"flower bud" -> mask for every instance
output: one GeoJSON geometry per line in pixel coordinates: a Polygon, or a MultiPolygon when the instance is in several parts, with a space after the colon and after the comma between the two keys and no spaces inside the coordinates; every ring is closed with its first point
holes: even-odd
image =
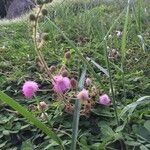
{"type": "Polygon", "coordinates": [[[65,57],[66,59],[70,59],[71,58],[71,54],[69,50],[68,52],[65,53],[65,57]]]}
{"type": "Polygon", "coordinates": [[[46,16],[48,13],[47,9],[42,9],[42,11],[41,12],[43,16],[46,16]]]}
{"type": "Polygon", "coordinates": [[[46,113],[42,113],[40,117],[42,120],[46,120],[48,118],[48,114],[46,113]]]}
{"type": "Polygon", "coordinates": [[[34,14],[30,14],[29,18],[31,22],[32,21],[35,21],[36,20],[36,16],[34,14]]]}
{"type": "Polygon", "coordinates": [[[88,100],[89,100],[89,92],[87,90],[83,89],[82,92],[81,90],[77,96],[78,99],[81,100],[85,100],[83,101],[88,100]]]}
{"type": "Polygon", "coordinates": [[[43,100],[42,103],[41,101],[37,107],[39,111],[40,110],[43,109],[41,110],[46,109],[48,108],[48,104],[46,104],[43,100]]]}
{"type": "Polygon", "coordinates": [[[74,113],[73,112],[73,106],[70,104],[66,104],[64,110],[66,112],[70,114],[74,113]]]}
{"type": "Polygon", "coordinates": [[[86,86],[90,86],[92,82],[90,78],[87,78],[85,82],[86,84],[86,86]]]}
{"type": "Polygon", "coordinates": [[[64,77],[68,77],[68,71],[66,70],[65,69],[62,73],[63,78],[64,77]]]}
{"type": "Polygon", "coordinates": [[[49,70],[52,74],[56,69],[56,68],[53,64],[49,69],[49,70]]]}
{"type": "Polygon", "coordinates": [[[42,5],[43,4],[43,0],[36,0],[37,5],[42,5]]]}
{"type": "Polygon", "coordinates": [[[77,86],[77,81],[73,78],[69,81],[71,82],[71,86],[72,88],[76,88],[77,86]]]}

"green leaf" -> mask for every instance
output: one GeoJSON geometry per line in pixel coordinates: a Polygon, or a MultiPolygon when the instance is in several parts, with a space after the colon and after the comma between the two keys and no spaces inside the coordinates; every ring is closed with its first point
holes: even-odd
{"type": "Polygon", "coordinates": [[[140,147],[141,150],[149,150],[146,146],[142,145],[140,147]]]}
{"type": "Polygon", "coordinates": [[[8,136],[10,133],[8,130],[4,130],[3,132],[3,136],[4,135],[8,136]]]}
{"type": "Polygon", "coordinates": [[[149,148],[150,148],[150,144],[146,144],[145,146],[149,148]]]}
{"type": "Polygon", "coordinates": [[[0,148],[2,148],[6,145],[7,141],[3,142],[1,145],[0,143],[0,148]]]}
{"type": "Polygon", "coordinates": [[[105,122],[101,122],[99,125],[99,126],[101,129],[102,134],[107,137],[107,136],[112,137],[114,137],[115,133],[109,125],[105,122]]]}
{"type": "Polygon", "coordinates": [[[133,112],[139,104],[145,104],[150,103],[150,96],[146,96],[139,98],[137,101],[130,104],[125,107],[121,112],[119,116],[120,119],[125,120],[130,116],[131,116],[133,112]]]}
{"type": "MultiPolygon", "coordinates": [[[[79,120],[80,116],[81,103],[80,100],[76,99],[75,105],[73,118],[72,133],[72,139],[71,150],[76,150],[76,146],[78,133],[79,120]]],[[[82,73],[79,83],[78,87],[80,91],[84,88],[84,85],[86,73],[87,68],[85,67],[82,73]]]]}
{"type": "Polygon", "coordinates": [[[21,147],[21,150],[34,150],[33,146],[31,142],[32,141],[27,141],[23,142],[23,143],[21,147]]]}
{"type": "Polygon", "coordinates": [[[141,145],[141,143],[133,141],[127,141],[124,143],[130,146],[137,146],[141,145]]]}
{"type": "Polygon", "coordinates": [[[60,139],[53,130],[49,128],[44,124],[38,120],[35,116],[26,109],[23,107],[17,102],[1,91],[0,92],[0,100],[6,103],[21,114],[22,115],[31,122],[45,133],[51,138],[55,141],[60,145],[63,150],[64,148],[63,144],[62,146],[62,141],[60,139]]]}
{"type": "Polygon", "coordinates": [[[149,132],[150,134],[150,120],[147,120],[144,124],[144,126],[149,132]]]}

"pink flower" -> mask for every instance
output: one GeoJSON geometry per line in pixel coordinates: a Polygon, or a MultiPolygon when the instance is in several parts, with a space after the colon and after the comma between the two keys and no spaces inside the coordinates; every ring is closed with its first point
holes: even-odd
{"type": "Polygon", "coordinates": [[[99,97],[99,103],[103,105],[109,105],[111,101],[107,94],[103,94],[103,95],[99,97]]]}
{"type": "Polygon", "coordinates": [[[36,82],[32,81],[26,81],[23,86],[22,89],[22,91],[26,98],[27,96],[28,98],[32,97],[35,92],[38,92],[36,91],[40,88],[38,88],[38,84],[36,82]]]}
{"type": "Polygon", "coordinates": [[[81,90],[77,96],[78,99],[81,100],[88,100],[89,98],[89,92],[87,90],[83,89],[82,92],[81,90]]]}
{"type": "Polygon", "coordinates": [[[68,89],[70,89],[71,85],[70,83],[70,79],[68,77],[64,77],[61,75],[57,75],[53,78],[53,82],[52,83],[54,87],[54,91],[58,93],[62,93],[68,89]]]}

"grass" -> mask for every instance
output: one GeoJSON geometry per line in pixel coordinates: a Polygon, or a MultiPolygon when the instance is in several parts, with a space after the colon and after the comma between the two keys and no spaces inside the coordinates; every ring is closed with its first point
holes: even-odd
{"type": "MultiPolygon", "coordinates": [[[[149,47],[150,43],[149,36],[150,31],[148,18],[149,14],[148,5],[149,1],[135,1],[129,10],[128,21],[125,25],[125,17],[127,13],[124,9],[127,3],[121,4],[115,1],[109,3],[97,1],[87,1],[79,2],[73,1],[69,2],[64,2],[60,5],[49,6],[49,17],[72,42],[77,47],[72,47],[65,37],[45,18],[40,24],[39,32],[48,32],[50,40],[44,45],[43,52],[49,66],[53,64],[60,64],[65,63],[70,70],[74,70],[77,74],[78,79],[83,66],[82,62],[78,55],[75,48],[77,48],[79,52],[83,54],[84,58],[88,57],[104,68],[109,67],[112,78],[115,100],[117,103],[117,111],[119,114],[125,106],[143,96],[149,95],[150,87],[150,82],[149,78],[150,72],[150,66],[149,47]],[[116,60],[108,60],[109,66],[105,64],[106,58],[104,51],[105,43],[104,36],[107,40],[107,46],[117,49],[121,56],[116,60]],[[71,49],[72,55],[72,59],[68,64],[63,57],[66,48],[71,49]],[[146,51],[143,51],[142,44],[137,35],[142,35],[146,46],[146,51]],[[116,30],[124,30],[123,39],[116,36],[116,30]],[[122,84],[122,70],[121,65],[123,61],[124,75],[125,82],[122,84]],[[124,91],[123,86],[125,86],[126,98],[124,100],[124,91]],[[111,34],[113,38],[107,38],[111,34]],[[120,59],[124,55],[124,60],[120,59]]],[[[43,71],[38,69],[32,43],[31,32],[31,25],[26,17],[16,21],[10,21],[0,22],[0,90],[4,91],[18,102],[30,110],[29,105],[34,104],[35,100],[26,100],[21,93],[21,87],[25,79],[32,79],[37,81],[45,91],[39,91],[38,98],[45,101],[51,105],[48,111],[53,126],[56,131],[63,141],[63,143],[68,150],[70,146],[71,126],[72,116],[63,111],[64,105],[54,100],[54,97],[47,90],[50,86],[43,71]]],[[[120,149],[118,141],[122,139],[129,149],[137,149],[148,148],[150,132],[149,133],[146,125],[150,119],[149,112],[149,104],[140,106],[139,105],[130,117],[126,126],[121,132],[115,132],[116,126],[114,119],[114,109],[100,106],[97,104],[89,117],[80,116],[80,118],[77,149],[90,149],[94,150],[99,149],[120,149]]],[[[33,145],[34,149],[58,149],[57,144],[44,135],[40,130],[31,125],[17,113],[4,103],[1,104],[0,140],[0,149],[19,149],[22,145],[33,145]]],[[[89,61],[89,64],[92,65],[96,74],[108,93],[110,89],[108,77],[103,74],[98,68],[89,61]]],[[[92,72],[88,69],[88,76],[92,77],[95,84],[100,85],[91,74],[92,72]]],[[[124,123],[121,121],[120,126],[124,123]]]]}

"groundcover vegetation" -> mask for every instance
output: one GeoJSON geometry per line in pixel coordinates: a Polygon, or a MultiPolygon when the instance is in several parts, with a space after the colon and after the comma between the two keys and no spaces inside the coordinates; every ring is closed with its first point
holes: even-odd
{"type": "Polygon", "coordinates": [[[31,150],[35,149],[50,150],[116,150],[150,150],[150,94],[150,59],[149,54],[150,50],[149,43],[150,30],[149,23],[150,23],[149,0],[130,0],[122,2],[118,0],[112,1],[100,1],[96,0],[51,2],[50,0],[46,1],[38,0],[37,2],[38,6],[28,17],[14,21],[8,21],[4,20],[0,21],[0,107],[0,149],[5,150],[31,150]]]}

